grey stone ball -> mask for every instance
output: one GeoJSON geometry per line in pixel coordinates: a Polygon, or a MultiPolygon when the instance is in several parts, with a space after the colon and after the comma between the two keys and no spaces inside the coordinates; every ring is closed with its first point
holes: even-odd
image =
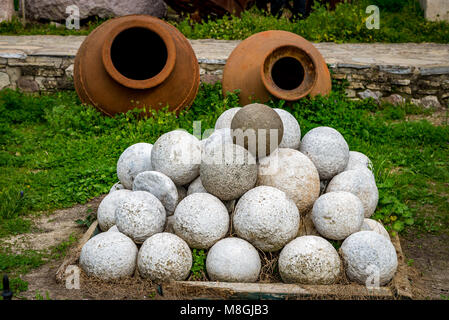
{"type": "Polygon", "coordinates": [[[110,228],[109,229],[107,232],[120,232],[115,224],[114,226],[113,226],[110,228]]]}
{"type": "Polygon", "coordinates": [[[379,198],[378,189],[372,175],[368,169],[358,169],[354,170],[344,171],[333,178],[329,183],[326,189],[326,192],[345,191],[353,193],[362,201],[364,208],[366,218],[368,218],[375,212],[379,198]]]}
{"type": "Polygon", "coordinates": [[[126,188],[119,182],[116,183],[110,188],[109,193],[113,193],[112,192],[124,189],[126,188]]]}
{"type": "Polygon", "coordinates": [[[132,276],[135,270],[138,250],[136,245],[130,238],[123,234],[118,232],[103,232],[89,239],[82,248],[79,260],[81,268],[85,271],[88,276],[97,277],[104,280],[109,280],[132,276]]]}
{"type": "Polygon", "coordinates": [[[373,231],[380,234],[384,236],[389,240],[391,239],[389,234],[388,232],[382,224],[378,221],[372,219],[366,218],[365,218],[361,228],[361,231],[373,231]]]}
{"type": "Polygon", "coordinates": [[[248,242],[242,239],[234,237],[230,237],[221,240],[214,244],[209,250],[207,255],[206,264],[207,273],[211,281],[232,282],[243,282],[245,283],[256,282],[259,276],[261,265],[261,261],[257,250],[248,242]]]}
{"type": "Polygon", "coordinates": [[[237,236],[248,241],[253,245],[263,251],[270,252],[280,250],[283,246],[294,238],[298,232],[300,220],[300,216],[297,208],[293,201],[281,190],[268,186],[258,186],[244,194],[237,203],[233,217],[233,222],[234,230],[237,236]]]}
{"type": "Polygon", "coordinates": [[[121,184],[127,189],[132,189],[132,184],[134,179],[140,172],[153,170],[151,159],[153,145],[146,143],[137,143],[127,148],[121,155],[117,163],[117,175],[119,179],[121,184]]]}
{"type": "Polygon", "coordinates": [[[177,187],[169,177],[164,174],[160,172],[154,171],[146,171],[137,175],[134,180],[133,185],[133,191],[146,191],[152,194],[158,198],[164,206],[168,215],[172,215],[178,203],[178,196],[177,187]]]}
{"type": "Polygon", "coordinates": [[[313,223],[320,234],[326,238],[334,240],[342,240],[352,234],[361,230],[364,218],[364,210],[363,205],[359,198],[350,192],[339,191],[326,193],[318,198],[313,207],[311,215],[313,223]]]}
{"type": "Polygon", "coordinates": [[[276,113],[279,115],[282,121],[284,130],[282,140],[280,144],[279,143],[279,148],[289,148],[297,150],[299,149],[301,141],[301,132],[299,123],[293,115],[287,111],[282,109],[275,108],[276,113]]]}
{"type": "Polygon", "coordinates": [[[276,149],[282,141],[284,129],[281,118],[275,110],[268,106],[263,104],[254,103],[245,106],[235,114],[232,120],[231,126],[234,143],[241,146],[250,151],[250,153],[258,158],[262,158],[268,155],[276,149]]]}
{"type": "Polygon", "coordinates": [[[322,238],[317,236],[310,235],[296,238],[287,244],[281,251],[278,262],[279,268],[279,272],[283,281],[287,283],[294,283],[314,285],[326,285],[335,283],[340,274],[341,266],[340,258],[337,252],[331,243],[322,238]]]}
{"type": "Polygon", "coordinates": [[[220,200],[211,194],[205,193],[195,193],[188,196],[178,204],[174,214],[175,219],[174,226],[175,233],[180,237],[186,241],[191,248],[204,249],[208,249],[219,240],[225,236],[229,228],[229,215],[226,208],[220,200]]]}
{"type": "Polygon", "coordinates": [[[387,284],[393,277],[396,271],[398,265],[398,261],[396,251],[391,242],[385,237],[373,231],[360,231],[346,238],[341,246],[340,251],[345,267],[348,278],[361,284],[365,285],[368,277],[375,278],[378,276],[380,286],[387,284]]]}
{"type": "Polygon", "coordinates": [[[232,144],[226,144],[222,146],[215,146],[213,153],[203,157],[200,168],[200,172],[202,184],[207,191],[213,195],[224,201],[236,199],[256,185],[257,177],[257,167],[256,160],[247,150],[240,146],[232,144]]]}
{"type": "Polygon", "coordinates": [[[164,228],[166,220],[166,214],[165,209],[161,202],[155,196],[148,192],[144,191],[134,191],[129,193],[127,199],[120,202],[115,212],[116,221],[116,225],[119,231],[132,239],[137,243],[142,243],[153,234],[162,232],[164,228]]]}
{"type": "Polygon", "coordinates": [[[164,134],[154,143],[151,160],[154,170],[162,173],[168,176],[178,187],[189,183],[195,179],[199,174],[199,168],[201,161],[201,143],[196,137],[183,130],[175,130],[164,134]]]}
{"type": "Polygon", "coordinates": [[[341,172],[346,168],[349,158],[349,147],[343,136],[335,129],[328,127],[318,127],[309,131],[303,138],[301,142],[300,151],[310,158],[315,165],[319,173],[321,180],[328,180],[341,172]]]}
{"type": "MultiPolygon", "coordinates": [[[[202,184],[201,177],[200,175],[199,177],[192,182],[189,186],[187,193],[189,195],[195,193],[208,193],[207,191],[202,184]]],[[[236,200],[230,200],[226,201],[222,201],[223,203],[226,207],[229,213],[233,211],[235,206],[236,200]]]]}
{"type": "Polygon", "coordinates": [[[355,151],[350,151],[349,154],[349,158],[348,163],[345,169],[345,171],[363,168],[364,169],[368,169],[372,171],[373,169],[373,165],[371,161],[365,154],[355,151]]]}
{"type": "Polygon", "coordinates": [[[122,190],[118,190],[114,192],[108,194],[101,202],[98,208],[97,213],[97,218],[99,226],[102,231],[108,231],[111,227],[115,225],[115,211],[121,201],[128,198],[128,196],[132,191],[124,189],[122,190]]]}
{"type": "Polygon", "coordinates": [[[226,110],[222,113],[217,120],[215,124],[215,128],[216,130],[225,128],[230,129],[231,127],[232,120],[235,114],[240,110],[241,110],[241,107],[237,107],[226,110]]]}
{"type": "Polygon", "coordinates": [[[192,264],[192,254],[189,247],[186,242],[179,237],[171,233],[158,233],[147,239],[140,248],[137,259],[137,264],[139,273],[143,278],[147,278],[153,281],[162,282],[171,280],[180,281],[184,280],[188,277],[192,264]]]}
{"type": "Polygon", "coordinates": [[[261,159],[259,164],[257,185],[265,185],[274,187],[286,193],[295,203],[301,215],[303,215],[312,208],[313,204],[320,194],[320,182],[318,172],[310,159],[299,151],[285,148],[279,148],[269,156],[261,159]]]}

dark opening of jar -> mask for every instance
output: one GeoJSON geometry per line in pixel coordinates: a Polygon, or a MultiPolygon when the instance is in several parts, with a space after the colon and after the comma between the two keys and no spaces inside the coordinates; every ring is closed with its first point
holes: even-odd
{"type": "Polygon", "coordinates": [[[111,45],[111,59],[113,64],[117,71],[127,78],[134,80],[145,80],[153,77],[160,73],[166,64],[168,54],[166,45],[160,36],[156,33],[148,29],[139,27],[135,27],[123,31],[116,36],[111,45]]]}
{"type": "Polygon", "coordinates": [[[301,63],[297,59],[290,57],[284,57],[275,62],[272,68],[271,73],[272,78],[274,83],[281,89],[286,90],[292,90],[300,86],[304,79],[305,72],[303,67],[301,63]]]}

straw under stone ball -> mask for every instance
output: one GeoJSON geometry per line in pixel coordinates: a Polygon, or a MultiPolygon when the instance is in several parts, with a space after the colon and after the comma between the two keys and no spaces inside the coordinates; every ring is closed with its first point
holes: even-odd
{"type": "Polygon", "coordinates": [[[166,175],[178,186],[182,186],[191,182],[199,175],[199,168],[201,161],[201,143],[196,137],[185,131],[181,130],[175,130],[164,134],[158,138],[153,147],[151,159],[154,171],[158,171],[166,175]]]}
{"type": "Polygon", "coordinates": [[[99,226],[102,231],[106,231],[110,228],[115,225],[115,211],[118,206],[122,200],[126,199],[131,191],[124,189],[122,190],[118,190],[107,195],[101,202],[98,208],[97,213],[97,218],[99,226]]]}
{"type": "Polygon", "coordinates": [[[349,147],[343,136],[335,129],[328,127],[318,127],[309,131],[303,138],[301,142],[300,151],[310,158],[315,165],[318,171],[321,180],[327,180],[341,172],[346,168],[349,158],[349,147]]]}
{"type": "Polygon", "coordinates": [[[226,110],[222,113],[217,120],[215,124],[215,129],[217,130],[225,128],[230,129],[231,127],[232,120],[235,114],[240,110],[241,110],[241,107],[237,107],[226,110]]]}
{"type": "Polygon", "coordinates": [[[285,110],[276,108],[274,110],[280,117],[282,121],[284,130],[282,140],[280,144],[279,143],[279,148],[289,148],[297,150],[300,146],[301,140],[301,133],[300,126],[298,122],[292,114],[285,110]]]}
{"type": "Polygon", "coordinates": [[[117,175],[119,179],[121,184],[127,189],[132,189],[132,184],[134,179],[140,172],[153,170],[151,159],[153,145],[146,143],[137,143],[127,148],[121,155],[117,163],[117,175]]]}

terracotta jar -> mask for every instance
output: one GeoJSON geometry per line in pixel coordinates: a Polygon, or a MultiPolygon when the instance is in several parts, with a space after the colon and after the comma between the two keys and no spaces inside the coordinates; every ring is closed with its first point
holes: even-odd
{"type": "Polygon", "coordinates": [[[98,27],[88,36],[82,44],[76,56],[74,68],[74,81],[76,90],[83,103],[91,104],[109,116],[135,108],[159,109],[168,105],[170,111],[178,111],[191,105],[198,91],[200,78],[198,61],[189,42],[176,28],[161,20],[147,15],[130,15],[109,20],[98,27]]]}
{"type": "Polygon", "coordinates": [[[274,30],[257,33],[242,41],[233,51],[229,57],[225,66],[223,76],[223,94],[239,89],[240,104],[245,105],[257,101],[263,103],[269,101],[272,96],[288,101],[294,101],[309,95],[314,96],[318,94],[326,95],[331,89],[331,80],[328,68],[320,52],[308,41],[299,35],[284,31],[274,30]]]}

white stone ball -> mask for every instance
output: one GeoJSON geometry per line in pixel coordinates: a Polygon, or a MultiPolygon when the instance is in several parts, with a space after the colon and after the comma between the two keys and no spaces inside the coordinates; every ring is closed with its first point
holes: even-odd
{"type": "Polygon", "coordinates": [[[257,185],[265,185],[274,187],[286,193],[295,203],[299,211],[302,215],[311,209],[315,200],[319,197],[320,191],[320,182],[318,172],[310,159],[299,151],[285,148],[280,148],[275,151],[269,156],[264,158],[259,161],[257,185]]]}
{"type": "Polygon", "coordinates": [[[115,223],[115,211],[122,200],[127,199],[132,191],[124,189],[122,190],[118,190],[114,192],[108,194],[101,202],[98,208],[97,213],[97,218],[99,226],[102,231],[108,231],[115,223]]]}
{"type": "Polygon", "coordinates": [[[119,179],[121,184],[127,189],[132,189],[132,184],[134,179],[140,172],[153,170],[151,159],[153,145],[148,143],[137,143],[127,148],[121,155],[117,163],[117,175],[119,179]]]}
{"type": "Polygon", "coordinates": [[[203,157],[200,168],[201,182],[205,189],[211,194],[224,201],[236,199],[255,186],[257,179],[257,167],[256,160],[250,152],[241,146],[233,144],[226,144],[222,146],[216,146],[213,150],[212,154],[203,157]]]}
{"type": "Polygon", "coordinates": [[[240,237],[248,241],[256,247],[267,252],[280,250],[283,246],[294,238],[299,231],[300,216],[297,208],[293,201],[281,190],[268,186],[259,186],[245,193],[237,203],[233,217],[233,224],[235,233],[240,237]]]}
{"type": "Polygon", "coordinates": [[[169,177],[164,174],[160,172],[154,171],[146,171],[137,175],[134,180],[133,185],[133,191],[146,191],[152,194],[158,198],[164,206],[168,215],[172,215],[178,203],[178,196],[177,187],[169,177]]]}
{"type": "Polygon", "coordinates": [[[242,107],[234,107],[236,108],[232,108],[225,111],[220,115],[216,122],[215,127],[216,130],[224,128],[229,128],[230,130],[231,126],[232,120],[234,116],[241,108],[242,107]]]}
{"type": "Polygon", "coordinates": [[[328,127],[318,127],[309,131],[303,138],[301,142],[300,151],[310,158],[317,168],[321,180],[328,180],[341,172],[346,168],[349,158],[349,147],[343,136],[335,129],[328,127]]]}
{"type": "Polygon", "coordinates": [[[320,234],[326,238],[334,240],[342,240],[352,234],[361,230],[364,218],[364,210],[363,205],[359,198],[350,192],[339,191],[326,193],[318,198],[313,207],[311,215],[313,223],[320,234]]]}
{"type": "Polygon", "coordinates": [[[148,192],[144,191],[134,191],[129,193],[127,198],[120,202],[115,212],[116,221],[116,225],[119,231],[132,239],[137,243],[142,243],[153,234],[163,232],[166,220],[166,214],[165,209],[161,202],[155,196],[148,192]]]}
{"type": "Polygon", "coordinates": [[[190,184],[187,191],[187,195],[190,195],[194,193],[208,193],[206,189],[204,187],[201,180],[201,176],[199,176],[190,184]]]}
{"type": "Polygon", "coordinates": [[[301,132],[299,123],[293,115],[287,111],[282,109],[275,108],[275,110],[280,117],[282,121],[284,130],[282,140],[280,144],[279,143],[279,148],[289,148],[297,150],[299,149],[301,141],[301,132]]]}
{"type": "Polygon", "coordinates": [[[103,232],[88,240],[82,248],[79,260],[81,268],[85,271],[88,276],[97,277],[104,280],[109,280],[132,276],[135,270],[138,250],[136,245],[130,238],[123,234],[118,232],[103,232]]]}
{"type": "Polygon", "coordinates": [[[107,232],[120,232],[117,227],[116,225],[115,225],[111,227],[107,232]]]}
{"type": "Polygon", "coordinates": [[[380,234],[384,236],[389,240],[391,239],[389,234],[388,232],[382,224],[378,221],[372,219],[366,218],[365,218],[361,228],[361,231],[373,231],[380,234]]]}
{"type": "Polygon", "coordinates": [[[373,231],[360,231],[346,238],[342,244],[340,251],[345,267],[348,278],[361,284],[365,285],[368,277],[376,279],[377,274],[379,277],[379,286],[387,284],[393,277],[396,271],[398,265],[398,261],[396,251],[391,242],[385,237],[373,231]]]}
{"type": "Polygon", "coordinates": [[[364,208],[366,218],[368,218],[375,212],[377,205],[379,196],[377,187],[372,175],[368,169],[359,169],[355,170],[344,171],[333,178],[329,183],[326,189],[326,192],[345,191],[353,193],[362,201],[364,208]]]}
{"type": "Polygon", "coordinates": [[[159,233],[152,236],[145,241],[139,251],[137,259],[137,264],[139,273],[143,278],[147,278],[153,281],[162,282],[171,280],[180,281],[184,280],[188,277],[192,264],[192,254],[189,247],[185,241],[179,237],[171,233],[159,233]]]}
{"type": "Polygon", "coordinates": [[[125,189],[125,187],[119,182],[116,183],[110,188],[109,193],[110,193],[120,190],[125,189]]]}
{"type": "Polygon", "coordinates": [[[340,274],[341,266],[340,258],[335,248],[327,241],[321,237],[310,235],[296,238],[287,244],[282,250],[278,259],[279,270],[282,280],[287,283],[296,283],[314,285],[318,285],[333,284],[338,278],[340,274]]]}
{"type": "Polygon", "coordinates": [[[174,214],[175,219],[174,228],[176,234],[187,242],[190,247],[200,249],[208,249],[219,240],[225,236],[229,228],[229,215],[225,206],[219,199],[212,195],[207,193],[195,193],[188,196],[178,204],[174,214]]]}
{"type": "Polygon", "coordinates": [[[195,179],[199,174],[199,168],[201,161],[201,143],[196,137],[183,130],[176,130],[164,134],[156,141],[153,147],[152,155],[151,159],[154,170],[162,173],[168,176],[178,187],[189,183],[195,179]]]}
{"type": "Polygon", "coordinates": [[[220,240],[210,248],[207,255],[206,264],[207,273],[211,281],[232,282],[256,282],[259,276],[261,265],[261,261],[257,250],[247,241],[235,237],[231,237],[220,240]]]}
{"type": "Polygon", "coordinates": [[[209,153],[213,151],[214,147],[218,145],[231,144],[233,143],[233,138],[231,132],[232,132],[230,128],[223,128],[221,129],[215,130],[208,138],[201,140],[202,148],[202,152],[205,153],[209,153]]]}
{"type": "Polygon", "coordinates": [[[348,163],[345,169],[345,171],[358,169],[362,168],[366,169],[373,170],[373,165],[371,161],[365,154],[355,151],[350,151],[349,154],[349,158],[348,163]]]}

